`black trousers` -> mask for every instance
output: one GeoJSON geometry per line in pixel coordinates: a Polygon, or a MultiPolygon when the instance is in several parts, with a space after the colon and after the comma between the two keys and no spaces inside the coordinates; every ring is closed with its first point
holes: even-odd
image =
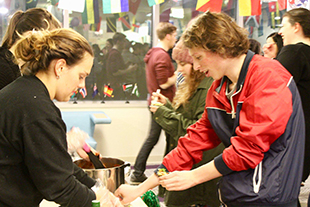
{"type": "Polygon", "coordinates": [[[151,152],[154,147],[158,142],[162,129],[160,125],[153,119],[153,115],[151,112],[151,122],[149,134],[142,146],[135,161],[134,170],[133,174],[137,177],[142,176],[146,168],[146,166],[147,160],[151,152]]]}

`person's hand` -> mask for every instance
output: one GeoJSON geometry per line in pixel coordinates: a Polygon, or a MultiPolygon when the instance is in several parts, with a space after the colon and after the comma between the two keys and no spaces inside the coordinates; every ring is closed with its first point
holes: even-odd
{"type": "Polygon", "coordinates": [[[126,184],[122,184],[115,192],[114,194],[115,196],[120,198],[121,203],[125,205],[130,203],[140,196],[139,191],[139,186],[133,186],[126,184]]]}
{"type": "MultiPolygon", "coordinates": [[[[89,161],[90,161],[88,154],[83,150],[85,149],[80,148],[79,147],[76,151],[79,156],[83,159],[89,161]]],[[[97,156],[99,155],[99,159],[103,158],[102,157],[102,155],[97,151],[90,146],[86,143],[84,143],[88,145],[90,149],[93,153],[93,154],[97,156]]]]}
{"type": "Polygon", "coordinates": [[[176,191],[185,190],[196,185],[195,182],[195,178],[193,175],[192,171],[175,171],[163,176],[159,177],[159,184],[161,185],[169,191],[176,191]]]}
{"type": "Polygon", "coordinates": [[[166,98],[165,96],[159,93],[155,92],[153,92],[152,95],[151,99],[156,101],[156,102],[160,103],[164,105],[167,103],[166,98]]]}
{"type": "Polygon", "coordinates": [[[133,72],[137,70],[138,66],[136,63],[132,63],[134,64],[130,64],[128,68],[129,73],[130,72],[133,72]]]}
{"type": "Polygon", "coordinates": [[[66,134],[68,147],[68,152],[71,154],[75,152],[79,149],[83,149],[82,148],[85,143],[85,140],[89,138],[88,134],[85,132],[76,127],[72,127],[72,129],[66,134]]]}
{"type": "Polygon", "coordinates": [[[117,197],[112,194],[106,187],[101,187],[96,193],[97,198],[96,199],[100,201],[100,207],[123,207],[123,206],[117,197]]]}
{"type": "Polygon", "coordinates": [[[150,105],[149,110],[150,108],[150,111],[154,114],[157,110],[159,107],[160,106],[154,105],[150,105]]]}

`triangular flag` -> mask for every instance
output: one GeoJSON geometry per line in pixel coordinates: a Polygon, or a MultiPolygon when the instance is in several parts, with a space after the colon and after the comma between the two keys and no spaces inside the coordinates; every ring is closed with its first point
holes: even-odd
{"type": "Polygon", "coordinates": [[[132,14],[136,15],[138,9],[140,4],[141,0],[129,0],[129,10],[132,14]]]}
{"type": "Polygon", "coordinates": [[[209,11],[214,12],[221,12],[221,11],[223,0],[199,0],[197,1],[196,10],[198,11],[205,12],[209,10],[209,11]]]}

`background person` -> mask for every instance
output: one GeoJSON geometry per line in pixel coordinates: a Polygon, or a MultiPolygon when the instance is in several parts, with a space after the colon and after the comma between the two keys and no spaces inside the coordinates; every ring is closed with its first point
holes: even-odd
{"type": "Polygon", "coordinates": [[[279,32],[283,39],[284,46],[276,59],[292,74],[296,83],[301,97],[305,119],[306,130],[305,153],[303,169],[303,174],[302,181],[304,181],[308,178],[310,170],[309,161],[310,163],[310,107],[309,109],[310,101],[310,11],[306,9],[302,8],[297,8],[287,12],[283,15],[282,24],[283,25],[279,32]]]}
{"type": "MultiPolygon", "coordinates": [[[[157,36],[159,39],[158,45],[150,49],[146,55],[144,59],[146,66],[146,74],[147,88],[150,95],[158,89],[160,89],[162,94],[166,96],[171,102],[175,94],[176,89],[175,85],[176,79],[175,71],[170,57],[167,51],[175,46],[177,32],[176,31],[176,27],[170,23],[166,22],[160,22],[156,29],[157,36]]],[[[152,112],[151,117],[150,129],[149,134],[142,146],[135,161],[134,167],[134,171],[131,175],[130,180],[131,182],[136,183],[143,182],[147,178],[144,173],[146,166],[147,160],[152,150],[157,143],[159,139],[162,128],[153,118],[152,112]]],[[[151,96],[148,99],[148,105],[151,106],[151,96]]]]}
{"type": "Polygon", "coordinates": [[[183,34],[185,46],[189,48],[189,53],[193,57],[194,69],[212,77],[214,81],[207,95],[205,110],[201,118],[187,129],[187,134],[179,139],[177,147],[168,154],[152,176],[138,186],[121,185],[114,195],[122,196],[123,203],[127,203],[141,194],[159,184],[171,191],[177,191],[184,190],[215,178],[221,177],[219,184],[219,198],[224,206],[233,207],[237,206],[296,207],[299,194],[302,171],[305,129],[303,113],[299,93],[292,76],[279,62],[255,54],[251,51],[248,51],[249,43],[245,29],[240,27],[225,13],[218,13],[206,12],[195,20],[183,34]],[[191,171],[192,165],[201,161],[203,152],[219,145],[221,142],[226,146],[223,153],[208,163],[191,171]]]}
{"type": "Polygon", "coordinates": [[[261,44],[256,40],[251,38],[250,40],[249,38],[250,45],[249,49],[255,53],[255,54],[262,55],[262,53],[261,44]]]}
{"type": "MultiPolygon", "coordinates": [[[[184,81],[178,87],[172,103],[164,95],[157,93],[153,93],[152,100],[157,99],[163,106],[150,105],[150,110],[154,115],[155,120],[163,129],[166,133],[166,154],[176,147],[180,136],[186,135],[186,129],[200,119],[204,111],[206,95],[213,81],[212,77],[206,77],[205,74],[193,69],[193,58],[189,55],[188,50],[184,45],[181,39],[173,49],[172,58],[177,62],[177,71],[183,75],[184,81]]],[[[212,180],[183,191],[165,191],[162,187],[160,191],[164,191],[160,196],[165,198],[165,205],[169,207],[172,206],[184,207],[195,206],[199,206],[218,207],[220,204],[217,194],[217,184],[219,179],[212,180]]],[[[218,155],[222,153],[224,147],[222,144],[214,149],[204,152],[202,161],[194,165],[193,169],[198,167],[212,160],[218,155]]]]}
{"type": "Polygon", "coordinates": [[[43,199],[55,202],[63,206],[74,207],[91,207],[91,201],[97,198],[102,201],[106,199],[105,203],[118,201],[105,189],[101,188],[95,193],[91,188],[96,184],[83,170],[75,165],[67,151],[66,127],[61,117],[60,111],[52,100],[69,101],[70,97],[74,91],[85,86],[85,79],[90,72],[93,62],[93,51],[86,39],[76,32],[70,29],[56,29],[50,32],[46,31],[34,32],[18,41],[11,50],[21,65],[22,76],[0,91],[0,173],[1,177],[0,200],[0,206],[38,206],[43,199]]]}
{"type": "Polygon", "coordinates": [[[263,45],[263,49],[264,55],[265,57],[272,58],[272,59],[277,58],[277,57],[281,50],[283,46],[283,41],[281,35],[276,32],[272,33],[266,38],[266,44],[263,45]]]}
{"type": "Polygon", "coordinates": [[[114,45],[113,47],[109,52],[106,61],[106,65],[107,81],[113,89],[113,93],[116,99],[125,99],[125,96],[122,87],[123,84],[126,83],[127,77],[128,75],[130,78],[133,73],[134,75],[137,68],[137,64],[132,64],[126,65],[123,59],[121,52],[123,51],[126,39],[125,35],[117,32],[113,36],[113,41],[114,45]]]}
{"type": "Polygon", "coordinates": [[[20,39],[20,35],[33,30],[39,31],[40,30],[50,30],[61,27],[60,22],[49,12],[45,9],[41,8],[33,8],[24,12],[22,11],[16,11],[13,15],[9,22],[6,32],[2,40],[2,44],[0,48],[0,90],[10,83],[16,79],[21,76],[20,70],[18,66],[11,60],[14,58],[11,52],[12,46],[20,39]]]}

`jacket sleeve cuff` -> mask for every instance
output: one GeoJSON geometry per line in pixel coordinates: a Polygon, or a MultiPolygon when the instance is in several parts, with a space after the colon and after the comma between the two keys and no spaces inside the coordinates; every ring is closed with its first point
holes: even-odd
{"type": "Polygon", "coordinates": [[[214,163],[216,168],[222,175],[226,175],[234,171],[230,169],[226,164],[223,159],[222,154],[221,154],[219,155],[218,156],[214,158],[214,163]]]}
{"type": "Polygon", "coordinates": [[[153,172],[159,177],[160,177],[169,173],[169,172],[166,167],[162,164],[153,172]]]}

